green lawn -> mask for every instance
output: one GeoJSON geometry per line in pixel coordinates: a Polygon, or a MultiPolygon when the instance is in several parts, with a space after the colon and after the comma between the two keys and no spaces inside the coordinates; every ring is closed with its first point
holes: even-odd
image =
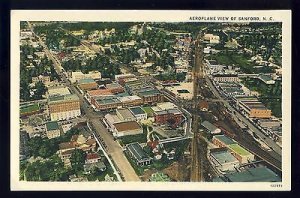
{"type": "Polygon", "coordinates": [[[34,103],[34,104],[25,105],[20,107],[20,113],[22,114],[34,112],[40,110],[40,108],[38,103],[34,103]]]}

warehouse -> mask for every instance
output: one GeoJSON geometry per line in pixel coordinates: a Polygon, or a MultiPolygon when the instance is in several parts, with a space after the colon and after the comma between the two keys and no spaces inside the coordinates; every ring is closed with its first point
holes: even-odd
{"type": "Polygon", "coordinates": [[[212,134],[217,134],[221,133],[221,129],[218,128],[214,125],[207,121],[202,122],[201,124],[206,130],[208,132],[212,134]]]}
{"type": "Polygon", "coordinates": [[[214,149],[210,149],[209,152],[209,158],[211,163],[222,173],[226,172],[227,171],[231,171],[235,170],[235,168],[239,166],[239,162],[230,152],[227,148],[216,148],[214,149]]]}
{"type": "Polygon", "coordinates": [[[127,150],[132,157],[136,160],[137,165],[141,166],[148,165],[151,163],[151,158],[144,152],[142,147],[141,147],[139,143],[135,142],[136,143],[132,143],[126,146],[127,150]]]}
{"type": "Polygon", "coordinates": [[[234,157],[238,159],[238,160],[241,164],[248,163],[252,161],[254,161],[254,155],[239,145],[237,144],[230,144],[227,148],[230,150],[234,157]]]}
{"type": "Polygon", "coordinates": [[[143,132],[143,130],[141,126],[135,121],[130,121],[126,122],[123,122],[114,124],[115,129],[113,135],[117,137],[119,137],[129,135],[133,135],[142,134],[143,132]]]}

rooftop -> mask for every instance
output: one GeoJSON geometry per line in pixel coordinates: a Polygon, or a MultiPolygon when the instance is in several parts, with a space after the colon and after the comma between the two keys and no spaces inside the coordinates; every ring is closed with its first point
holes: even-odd
{"type": "Polygon", "coordinates": [[[227,150],[229,149],[220,148],[222,149],[218,148],[216,149],[212,149],[210,150],[210,154],[221,164],[233,162],[238,162],[238,160],[227,150]]]}
{"type": "Polygon", "coordinates": [[[123,109],[119,109],[115,110],[120,114],[122,114],[120,115],[124,118],[122,119],[130,119],[128,118],[134,119],[135,118],[131,111],[130,110],[126,108],[121,108],[123,109]]]}
{"type": "Polygon", "coordinates": [[[48,90],[48,94],[49,96],[60,95],[66,95],[70,94],[70,92],[68,88],[64,86],[52,86],[54,87],[49,87],[48,90]]]}
{"type": "Polygon", "coordinates": [[[136,141],[135,143],[130,143],[132,144],[127,145],[127,149],[131,152],[138,161],[149,158],[149,157],[144,151],[140,145],[140,143],[139,145],[136,141]]]}
{"type": "Polygon", "coordinates": [[[230,138],[224,135],[216,135],[213,137],[221,141],[227,145],[236,144],[236,142],[230,138]]]}
{"type": "Polygon", "coordinates": [[[275,173],[269,169],[265,167],[258,167],[256,168],[250,168],[245,170],[241,172],[237,172],[229,174],[225,174],[225,177],[231,182],[280,182],[281,180],[281,178],[275,173]]]}
{"type": "Polygon", "coordinates": [[[123,131],[121,132],[132,130],[141,129],[141,126],[135,121],[128,121],[130,122],[126,122],[118,123],[114,124],[115,128],[120,132],[123,131]]]}
{"type": "Polygon", "coordinates": [[[57,96],[49,97],[49,104],[64,102],[69,101],[79,101],[79,97],[75,94],[69,94],[67,95],[57,96]]]}
{"type": "Polygon", "coordinates": [[[248,151],[244,149],[244,148],[237,144],[230,144],[229,147],[230,148],[236,152],[240,155],[245,156],[250,155],[252,154],[248,151]]]}
{"type": "Polygon", "coordinates": [[[142,99],[138,96],[136,95],[132,95],[134,96],[128,96],[118,97],[118,99],[122,102],[126,102],[136,100],[140,100],[142,99]]]}
{"type": "Polygon", "coordinates": [[[149,180],[152,182],[169,182],[172,180],[168,177],[169,176],[161,172],[155,172],[157,173],[153,173],[150,178],[149,180]]]}
{"type": "Polygon", "coordinates": [[[163,103],[158,103],[157,106],[163,110],[174,109],[178,107],[173,103],[171,102],[161,102],[163,103]]]}
{"type": "Polygon", "coordinates": [[[110,104],[119,103],[120,101],[116,98],[110,97],[106,97],[104,98],[100,98],[96,99],[97,103],[102,104],[110,104]]]}
{"type": "Polygon", "coordinates": [[[80,79],[78,82],[78,84],[82,84],[95,83],[95,80],[91,78],[83,78],[85,79],[80,79]]]}
{"type": "Polygon", "coordinates": [[[154,112],[152,108],[150,107],[142,107],[142,108],[147,114],[148,115],[153,113],[154,112]]]}
{"type": "Polygon", "coordinates": [[[150,89],[152,90],[147,90],[138,92],[138,95],[145,96],[157,95],[161,93],[159,91],[155,89],[150,89]]]}
{"type": "Polygon", "coordinates": [[[145,114],[144,110],[140,107],[133,107],[129,108],[131,112],[135,115],[141,114],[145,114]]]}
{"type": "Polygon", "coordinates": [[[106,89],[96,89],[98,90],[93,90],[87,91],[87,94],[91,96],[91,97],[95,96],[108,95],[113,95],[113,94],[110,90],[106,89]]]}
{"type": "Polygon", "coordinates": [[[205,121],[200,124],[207,129],[212,132],[217,130],[221,132],[219,128],[218,128],[214,125],[207,121],[205,121]]]}
{"type": "Polygon", "coordinates": [[[59,126],[57,121],[54,121],[46,123],[47,132],[48,131],[55,130],[59,129],[59,126]]]}

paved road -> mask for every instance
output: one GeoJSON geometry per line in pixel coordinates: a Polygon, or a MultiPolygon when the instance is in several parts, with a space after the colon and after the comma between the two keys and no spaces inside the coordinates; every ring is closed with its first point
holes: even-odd
{"type": "MultiPolygon", "coordinates": [[[[72,84],[68,84],[68,85],[72,92],[76,94],[80,99],[80,104],[82,112],[86,114],[87,119],[92,123],[96,131],[101,137],[103,139],[107,146],[107,153],[110,155],[123,176],[124,176],[125,181],[140,181],[140,179],[137,175],[125,156],[124,155],[123,151],[119,144],[113,140],[113,137],[107,130],[100,121],[100,116],[95,113],[89,106],[84,104],[85,103],[86,103],[83,97],[78,91],[72,84]]],[[[38,36],[36,35],[38,38],[40,43],[44,48],[47,55],[53,62],[56,70],[58,74],[62,74],[62,69],[63,69],[60,63],[57,58],[52,55],[48,48],[38,36]]],[[[61,77],[65,82],[69,82],[68,81],[65,75],[61,75],[61,77]]],[[[33,31],[32,27],[31,30],[33,31]]]]}
{"type": "MultiPolygon", "coordinates": [[[[233,112],[235,112],[234,116],[238,117],[241,121],[248,125],[249,129],[250,129],[257,134],[256,135],[260,137],[268,146],[272,147],[273,151],[268,153],[277,160],[281,161],[281,150],[280,146],[269,137],[264,134],[255,126],[244,116],[233,108],[226,100],[223,100],[223,104],[229,109],[233,112]]],[[[207,77],[207,82],[210,87],[212,91],[218,98],[222,99],[221,95],[219,93],[212,83],[211,81],[212,80],[207,77]]]]}

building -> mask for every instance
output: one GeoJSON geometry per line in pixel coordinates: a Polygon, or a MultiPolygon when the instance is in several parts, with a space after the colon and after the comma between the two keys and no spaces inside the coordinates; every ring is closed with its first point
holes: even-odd
{"type": "Polygon", "coordinates": [[[239,82],[240,80],[237,74],[215,74],[213,75],[214,81],[221,82],[239,82]]]}
{"type": "Polygon", "coordinates": [[[239,165],[239,162],[230,152],[227,148],[216,148],[214,149],[210,149],[209,152],[209,157],[210,161],[216,168],[218,170],[222,173],[224,173],[228,171],[234,171],[236,167],[240,166],[239,165]]]}
{"type": "Polygon", "coordinates": [[[86,163],[87,164],[96,163],[102,158],[96,153],[88,153],[86,156],[85,164],[86,163]]]}
{"type": "Polygon", "coordinates": [[[263,104],[255,97],[245,97],[241,96],[239,97],[235,97],[236,103],[238,108],[250,118],[270,118],[272,113],[271,110],[267,109],[264,104],[263,104]]]}
{"type": "Polygon", "coordinates": [[[238,161],[242,164],[247,163],[253,161],[254,161],[254,155],[239,145],[237,144],[231,144],[226,147],[231,151],[231,152],[234,157],[238,159],[238,161]]]}
{"type": "Polygon", "coordinates": [[[113,135],[117,137],[125,136],[129,135],[133,135],[142,134],[143,132],[143,128],[135,121],[129,121],[127,122],[123,122],[114,124],[115,129],[113,135]]]}
{"type": "Polygon", "coordinates": [[[61,86],[56,86],[48,87],[48,89],[47,93],[48,97],[59,96],[71,94],[69,90],[66,86],[63,86],[59,85],[61,86]]]}
{"type": "Polygon", "coordinates": [[[147,119],[147,115],[145,111],[140,107],[133,107],[129,108],[129,109],[136,119],[138,121],[146,120],[147,119]]]}
{"type": "Polygon", "coordinates": [[[132,78],[136,76],[133,74],[118,74],[120,75],[115,75],[115,81],[119,81],[121,79],[128,78],[132,78]]]}
{"type": "Polygon", "coordinates": [[[218,128],[214,125],[207,121],[202,122],[201,124],[209,133],[213,134],[217,134],[221,133],[221,129],[218,128]]]}
{"type": "Polygon", "coordinates": [[[205,41],[209,41],[209,43],[214,44],[218,44],[220,41],[220,37],[216,35],[210,34],[204,34],[204,39],[205,41]]]}
{"type": "Polygon", "coordinates": [[[32,83],[43,82],[41,83],[47,84],[51,82],[50,76],[46,75],[47,76],[40,75],[37,77],[32,77],[32,83]]]}
{"type": "Polygon", "coordinates": [[[160,102],[162,103],[157,103],[157,105],[156,106],[162,110],[164,110],[177,109],[178,108],[174,103],[170,102],[160,102]]]}
{"type": "Polygon", "coordinates": [[[91,103],[95,106],[96,110],[106,110],[115,109],[119,107],[122,107],[122,103],[115,97],[96,97],[91,99],[91,103]]]}
{"type": "Polygon", "coordinates": [[[200,111],[208,111],[209,105],[207,101],[203,100],[202,99],[199,103],[199,107],[200,111]]]}
{"type": "Polygon", "coordinates": [[[162,110],[158,107],[154,108],[152,108],[154,112],[154,117],[155,123],[162,125],[167,124],[174,128],[178,127],[178,126],[183,120],[183,115],[181,111],[177,109],[174,109],[162,110]]]}
{"type": "Polygon", "coordinates": [[[142,98],[144,104],[150,104],[162,102],[164,101],[164,95],[160,93],[157,89],[151,88],[153,89],[142,90],[137,93],[138,96],[142,98]]]}
{"type": "Polygon", "coordinates": [[[134,143],[128,144],[126,147],[126,149],[131,157],[133,157],[136,162],[136,163],[138,166],[142,166],[151,164],[152,159],[145,153],[143,149],[140,145],[140,144],[136,142],[134,143]]]}
{"type": "Polygon", "coordinates": [[[96,169],[97,169],[103,172],[106,170],[106,164],[105,166],[104,162],[100,161],[93,163],[88,163],[84,164],[84,170],[85,174],[89,174],[96,169]]]}
{"type": "Polygon", "coordinates": [[[115,128],[114,124],[117,123],[124,122],[115,114],[106,114],[104,117],[103,121],[107,128],[111,130],[112,131],[116,130],[115,129],[115,128]]]}
{"type": "Polygon", "coordinates": [[[134,96],[129,96],[117,97],[120,101],[121,102],[123,107],[139,106],[139,105],[143,104],[143,102],[142,98],[136,95],[132,95],[134,96]]]}
{"type": "Polygon", "coordinates": [[[260,74],[258,78],[259,79],[266,84],[269,85],[275,84],[275,79],[274,81],[272,77],[271,76],[271,75],[264,74],[260,74]]]}
{"type": "Polygon", "coordinates": [[[49,97],[48,102],[50,116],[52,121],[61,120],[65,120],[77,117],[81,115],[79,98],[77,95],[73,94],[69,94],[67,95],[59,96],[49,97]]]}
{"type": "Polygon", "coordinates": [[[169,176],[161,172],[155,172],[157,173],[153,173],[150,178],[149,181],[152,182],[171,182],[171,180],[169,176]]]}
{"type": "Polygon", "coordinates": [[[20,105],[20,116],[23,117],[33,115],[38,113],[42,110],[40,110],[40,106],[39,103],[32,103],[28,104],[20,105]]]}
{"type": "Polygon", "coordinates": [[[29,135],[26,131],[22,130],[20,132],[20,138],[19,155],[19,159],[22,160],[27,159],[29,156],[29,149],[28,147],[29,135]]]}
{"type": "Polygon", "coordinates": [[[80,71],[78,72],[72,72],[69,74],[69,78],[72,83],[78,82],[80,80],[86,78],[90,78],[96,80],[102,79],[101,78],[101,73],[98,71],[90,71],[89,73],[85,74],[84,74],[80,71]]]}
{"type": "Polygon", "coordinates": [[[78,81],[78,87],[82,90],[84,91],[96,89],[98,88],[98,84],[91,78],[84,78],[79,80],[78,81]]]}
{"type": "Polygon", "coordinates": [[[258,119],[257,121],[258,125],[262,127],[263,128],[279,127],[281,126],[281,122],[279,120],[273,119],[258,119]]]}
{"type": "Polygon", "coordinates": [[[46,132],[48,139],[50,139],[58,137],[61,135],[61,132],[57,121],[50,121],[52,122],[48,122],[45,124],[46,132]]]}
{"type": "Polygon", "coordinates": [[[226,147],[232,144],[236,144],[236,142],[230,138],[224,135],[214,135],[212,139],[212,143],[217,146],[220,147],[226,147]]]}
{"type": "Polygon", "coordinates": [[[120,120],[125,121],[136,121],[137,119],[133,113],[132,112],[132,111],[126,108],[122,108],[120,109],[116,109],[116,114],[119,118],[120,120]]]}
{"type": "Polygon", "coordinates": [[[124,89],[120,84],[116,83],[109,83],[111,84],[106,84],[105,88],[109,90],[114,94],[123,93],[124,91],[124,89]]]}
{"type": "Polygon", "coordinates": [[[240,172],[229,173],[224,175],[226,181],[231,182],[280,182],[282,181],[280,177],[274,172],[266,167],[257,167],[255,168],[249,168],[244,170],[240,172]]]}
{"type": "Polygon", "coordinates": [[[88,101],[91,101],[93,97],[94,98],[95,98],[103,96],[113,96],[114,94],[108,89],[97,89],[95,90],[88,90],[86,93],[86,97],[88,101]]]}

